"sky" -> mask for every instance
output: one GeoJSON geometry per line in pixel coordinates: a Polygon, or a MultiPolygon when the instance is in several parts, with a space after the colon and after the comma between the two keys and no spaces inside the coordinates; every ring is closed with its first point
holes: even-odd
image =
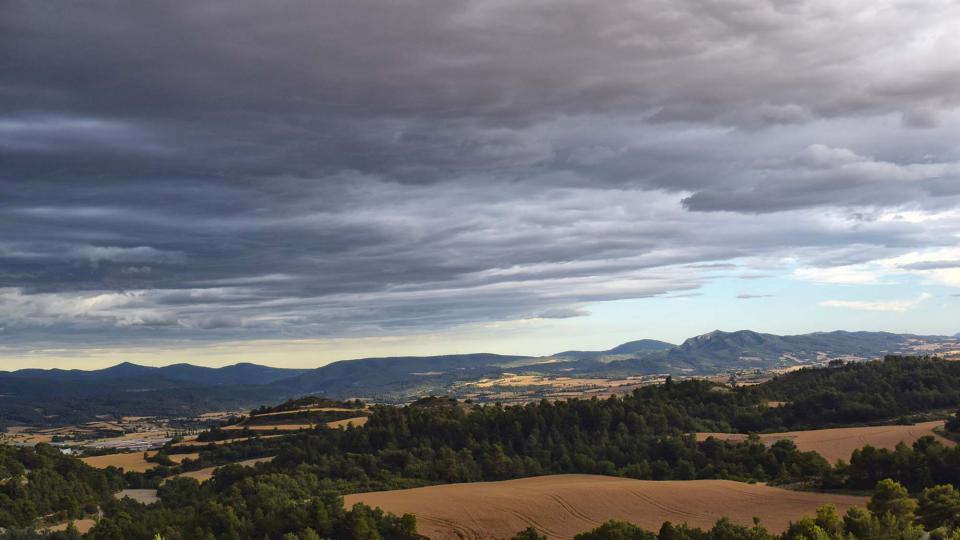
{"type": "Polygon", "coordinates": [[[542,355],[568,349],[602,349],[643,337],[676,342],[707,331],[748,329],[783,334],[846,329],[953,335],[960,328],[960,4],[950,0],[647,0],[349,0],[165,0],[58,2],[0,0],[0,370],[33,367],[96,368],[118,363],[224,365],[242,361],[299,368],[364,356],[490,352],[542,355]]]}

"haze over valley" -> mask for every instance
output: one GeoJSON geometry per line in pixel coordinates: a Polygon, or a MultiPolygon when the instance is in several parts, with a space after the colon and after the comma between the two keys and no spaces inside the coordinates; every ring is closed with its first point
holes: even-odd
{"type": "Polygon", "coordinates": [[[228,0],[0,0],[0,540],[960,540],[960,55],[960,3],[949,0],[228,0]]]}

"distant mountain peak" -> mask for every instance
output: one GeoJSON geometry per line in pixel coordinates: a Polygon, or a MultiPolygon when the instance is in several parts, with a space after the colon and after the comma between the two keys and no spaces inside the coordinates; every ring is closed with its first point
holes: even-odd
{"type": "Polygon", "coordinates": [[[140,367],[145,367],[128,361],[124,361],[120,363],[110,367],[114,368],[119,368],[140,367]]]}
{"type": "Polygon", "coordinates": [[[149,367],[139,365],[128,361],[125,361],[101,370],[102,371],[108,373],[122,373],[139,372],[154,369],[149,367]]]}
{"type": "Polygon", "coordinates": [[[693,346],[720,340],[732,340],[739,341],[748,340],[755,341],[761,339],[769,335],[759,333],[751,330],[739,330],[730,332],[724,331],[718,329],[701,335],[690,338],[684,341],[680,346],[693,346]]]}
{"type": "Polygon", "coordinates": [[[670,349],[675,345],[662,341],[650,339],[642,339],[623,343],[605,352],[612,354],[629,354],[639,352],[645,352],[670,349]]]}

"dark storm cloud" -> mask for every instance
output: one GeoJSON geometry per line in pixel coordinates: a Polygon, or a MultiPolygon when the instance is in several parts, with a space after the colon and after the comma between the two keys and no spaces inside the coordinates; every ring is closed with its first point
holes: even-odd
{"type": "Polygon", "coordinates": [[[53,3],[11,0],[0,4],[0,322],[23,342],[97,340],[370,335],[391,329],[428,329],[507,318],[582,316],[585,303],[668,294],[689,295],[711,271],[740,268],[729,261],[793,259],[811,266],[856,264],[920,249],[955,246],[957,219],[887,219],[898,212],[949,213],[960,201],[957,106],[960,98],[952,23],[960,14],[952,3],[873,10],[870,3],[694,1],[621,2],[329,1],[172,1],[53,3]]]}

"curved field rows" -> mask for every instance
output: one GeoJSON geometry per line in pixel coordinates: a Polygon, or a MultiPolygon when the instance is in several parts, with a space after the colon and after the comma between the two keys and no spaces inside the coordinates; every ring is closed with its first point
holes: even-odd
{"type": "Polygon", "coordinates": [[[433,539],[490,539],[507,538],[530,525],[552,538],[571,538],[576,534],[596,527],[610,519],[626,520],[656,532],[665,520],[708,528],[719,518],[725,516],[743,525],[752,525],[753,516],[760,517],[767,528],[777,532],[785,530],[790,521],[812,513],[822,504],[834,504],[842,514],[851,506],[866,504],[866,497],[791,491],[758,484],[754,485],[722,480],[666,481],[646,481],[595,475],[553,475],[505,481],[442,485],[420,488],[348,495],[344,498],[347,508],[360,501],[396,514],[411,513],[416,514],[419,532],[433,539]]]}
{"type": "MultiPolygon", "coordinates": [[[[900,441],[910,445],[923,436],[933,435],[946,446],[955,446],[955,442],[939,436],[933,430],[943,425],[944,421],[932,421],[913,425],[897,425],[842,428],[762,434],[758,435],[763,443],[770,445],[781,439],[791,439],[801,451],[816,451],[832,463],[839,459],[849,462],[852,452],[867,445],[879,448],[893,449],[900,441]]],[[[745,440],[748,435],[723,433],[696,433],[697,439],[701,441],[711,436],[724,440],[745,440]]]]}

